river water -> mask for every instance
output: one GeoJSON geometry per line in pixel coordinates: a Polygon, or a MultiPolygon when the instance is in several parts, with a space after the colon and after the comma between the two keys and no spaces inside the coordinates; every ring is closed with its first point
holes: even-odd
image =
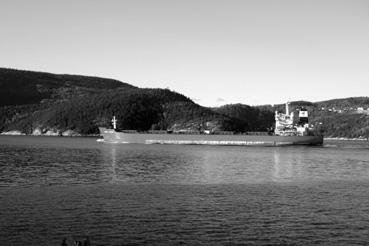
{"type": "Polygon", "coordinates": [[[369,143],[365,141],[359,142],[327,142],[321,147],[252,147],[202,146],[106,144],[98,142],[93,138],[41,137],[19,136],[0,136],[0,245],[60,245],[63,238],[67,238],[69,245],[75,240],[83,240],[89,235],[93,245],[178,245],[353,245],[367,245],[369,241],[369,143]]]}

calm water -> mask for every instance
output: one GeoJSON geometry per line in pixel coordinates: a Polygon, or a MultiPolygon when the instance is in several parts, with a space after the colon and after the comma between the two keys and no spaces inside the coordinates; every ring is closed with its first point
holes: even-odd
{"type": "Polygon", "coordinates": [[[71,246],[73,240],[83,240],[89,235],[93,245],[124,245],[128,244],[169,245],[183,244],[192,245],[232,245],[236,244],[257,245],[369,245],[369,144],[365,142],[327,142],[324,147],[243,147],[144,145],[118,145],[97,143],[95,138],[76,138],[0,136],[0,245],[59,245],[65,236],[71,246]]]}

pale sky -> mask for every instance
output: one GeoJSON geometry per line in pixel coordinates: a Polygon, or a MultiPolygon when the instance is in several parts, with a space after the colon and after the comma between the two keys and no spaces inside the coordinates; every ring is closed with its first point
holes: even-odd
{"type": "Polygon", "coordinates": [[[313,101],[356,96],[369,96],[369,0],[245,0],[241,1],[223,0],[115,0],[31,0],[0,0],[0,67],[4,67],[48,72],[106,77],[120,80],[139,87],[166,88],[182,93],[204,106],[214,106],[232,103],[243,103],[252,105],[282,103],[288,100],[306,100],[313,101]]]}

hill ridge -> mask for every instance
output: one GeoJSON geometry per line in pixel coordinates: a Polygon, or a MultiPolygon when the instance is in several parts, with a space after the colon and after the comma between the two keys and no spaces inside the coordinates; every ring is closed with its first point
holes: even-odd
{"type": "MultiPolygon", "coordinates": [[[[195,130],[207,128],[213,130],[223,130],[239,132],[252,131],[267,131],[273,129],[274,119],[274,111],[284,111],[284,104],[251,106],[244,104],[230,104],[215,108],[211,108],[200,106],[184,95],[167,89],[153,88],[140,88],[127,83],[112,79],[89,76],[62,74],[57,74],[14,69],[0,68],[0,132],[16,131],[27,134],[48,134],[61,135],[65,132],[72,134],[98,134],[97,126],[110,126],[111,117],[115,114],[119,121],[118,127],[141,130],[158,129],[189,129],[195,130]]],[[[302,106],[307,107],[310,115],[310,123],[318,127],[326,136],[335,137],[358,137],[369,136],[369,116],[367,110],[369,103],[369,97],[350,97],[339,99],[332,99],[318,102],[300,101],[291,102],[291,110],[297,111],[302,106]]]]}

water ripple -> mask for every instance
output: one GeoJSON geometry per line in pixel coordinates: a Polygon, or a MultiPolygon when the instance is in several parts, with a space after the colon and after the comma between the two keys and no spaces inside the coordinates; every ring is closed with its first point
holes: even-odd
{"type": "Polygon", "coordinates": [[[0,138],[0,192],[1,202],[0,245],[58,245],[65,236],[70,242],[90,236],[95,245],[118,245],[127,244],[174,245],[178,244],[201,245],[364,245],[368,242],[369,214],[369,154],[366,148],[314,148],[298,147],[276,148],[259,148],[202,146],[108,145],[97,143],[93,139],[37,138],[22,137],[14,138],[0,138]]]}

